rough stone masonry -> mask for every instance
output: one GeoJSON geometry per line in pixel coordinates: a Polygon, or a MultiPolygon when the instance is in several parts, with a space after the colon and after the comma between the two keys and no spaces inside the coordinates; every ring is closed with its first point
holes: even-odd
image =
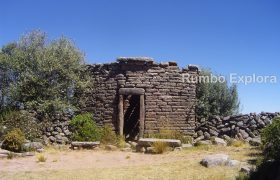
{"type": "Polygon", "coordinates": [[[81,110],[92,113],[96,122],[101,125],[110,125],[115,131],[125,135],[128,138],[136,138],[148,134],[157,133],[161,128],[176,130],[188,135],[193,135],[195,131],[196,121],[195,113],[196,95],[197,83],[188,82],[183,79],[185,75],[194,78],[198,76],[198,69],[195,65],[190,65],[186,68],[180,69],[176,62],[157,63],[152,58],[138,57],[119,57],[116,62],[105,64],[100,64],[88,65],[88,69],[93,77],[92,83],[94,88],[86,94],[87,100],[81,110]]]}

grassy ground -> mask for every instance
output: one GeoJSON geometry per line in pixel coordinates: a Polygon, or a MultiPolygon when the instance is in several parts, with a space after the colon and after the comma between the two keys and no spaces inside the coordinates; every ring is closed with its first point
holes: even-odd
{"type": "MultiPolygon", "coordinates": [[[[0,178],[3,179],[85,179],[127,179],[125,180],[134,179],[167,179],[214,180],[235,179],[240,167],[234,168],[222,167],[208,168],[202,167],[199,163],[204,156],[209,154],[224,153],[229,155],[231,159],[233,159],[245,162],[253,158],[259,151],[247,146],[235,147],[201,146],[178,152],[171,152],[161,155],[150,155],[144,154],[123,152],[89,151],[83,151],[55,150],[49,149],[45,154],[48,160],[44,163],[37,163],[35,157],[28,159],[24,158],[0,161],[0,167],[4,167],[2,171],[0,168],[0,178]],[[15,170],[9,169],[9,166],[13,167],[16,163],[20,163],[22,160],[22,166],[28,166],[23,168],[15,170]]],[[[18,168],[21,166],[16,166],[14,167],[18,168]]]]}

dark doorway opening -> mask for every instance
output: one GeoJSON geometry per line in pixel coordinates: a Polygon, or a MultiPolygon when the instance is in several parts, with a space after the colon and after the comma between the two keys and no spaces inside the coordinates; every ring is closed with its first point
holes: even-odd
{"type": "Polygon", "coordinates": [[[137,140],[140,130],[140,120],[139,122],[140,116],[140,96],[138,95],[127,95],[125,96],[124,97],[124,130],[123,128],[124,135],[126,140],[137,140]]]}

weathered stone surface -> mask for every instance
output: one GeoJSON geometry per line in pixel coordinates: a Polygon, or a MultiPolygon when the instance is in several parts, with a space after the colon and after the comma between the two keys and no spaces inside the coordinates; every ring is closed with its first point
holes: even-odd
{"type": "Polygon", "coordinates": [[[35,149],[33,150],[42,149],[44,147],[42,143],[40,142],[30,142],[23,144],[23,149],[28,150],[35,149]]]}
{"type": "Polygon", "coordinates": [[[181,148],[182,147],[184,149],[192,148],[194,146],[191,144],[182,144],[181,148]]]}
{"type": "Polygon", "coordinates": [[[224,140],[220,138],[215,137],[213,140],[213,144],[223,146],[227,146],[227,142],[224,140]]]}
{"type": "MultiPolygon", "coordinates": [[[[91,149],[100,145],[100,142],[80,142],[74,141],[76,142],[71,142],[71,148],[74,149],[75,147],[80,148],[84,148],[91,149]]],[[[110,146],[112,145],[107,145],[105,148],[108,146],[108,148],[112,147],[110,146]]]]}
{"type": "Polygon", "coordinates": [[[216,155],[212,155],[206,156],[206,157],[202,159],[201,164],[206,167],[213,167],[218,166],[225,165],[229,159],[229,156],[224,154],[214,154],[216,155]]]}
{"type": "Polygon", "coordinates": [[[249,142],[249,144],[253,146],[257,146],[261,145],[261,138],[259,137],[257,138],[252,138],[249,142]]]}
{"type": "Polygon", "coordinates": [[[106,145],[105,148],[107,150],[114,151],[118,149],[119,148],[113,145],[106,145]]]}
{"type": "Polygon", "coordinates": [[[10,152],[10,151],[2,149],[0,149],[0,154],[8,155],[10,152]]]}
{"type": "Polygon", "coordinates": [[[141,146],[146,147],[150,147],[153,143],[158,142],[164,142],[168,144],[168,146],[173,147],[179,147],[181,146],[181,142],[180,140],[172,139],[163,139],[147,138],[140,138],[138,141],[138,145],[141,146]]]}
{"type": "MultiPolygon", "coordinates": [[[[176,62],[158,63],[149,58],[133,57],[126,57],[120,58],[116,62],[105,64],[100,64],[88,65],[88,72],[93,76],[92,85],[96,88],[80,96],[85,99],[85,103],[81,107],[81,112],[88,112],[92,113],[96,122],[100,125],[108,124],[115,130],[119,129],[119,118],[118,113],[119,95],[144,95],[145,106],[143,114],[141,113],[144,117],[144,134],[148,134],[150,132],[156,132],[159,128],[163,128],[164,124],[162,119],[169,120],[170,129],[174,130],[175,129],[186,135],[190,135],[194,134],[196,122],[195,106],[193,106],[196,102],[196,83],[188,83],[184,77],[189,78],[193,78],[197,77],[199,72],[197,66],[190,66],[187,68],[181,69],[178,67],[176,62]]],[[[124,97],[125,102],[129,101],[129,97],[124,97]]],[[[127,106],[123,106],[125,112],[127,106]]]]}
{"type": "MultiPolygon", "coordinates": [[[[260,133],[262,128],[263,128],[267,125],[271,124],[273,120],[276,116],[280,116],[280,113],[263,113],[259,114],[253,113],[249,113],[251,114],[246,114],[242,115],[242,114],[224,117],[210,117],[206,122],[208,123],[203,123],[199,124],[195,131],[199,134],[203,134],[203,139],[201,135],[199,140],[207,140],[212,138],[219,137],[224,139],[228,141],[232,138],[235,138],[249,142],[253,144],[259,144],[260,133]],[[222,119],[222,121],[218,121],[218,119],[222,119]]],[[[198,122],[202,122],[199,119],[198,122]]]]}
{"type": "Polygon", "coordinates": [[[227,166],[232,167],[236,167],[240,165],[241,164],[240,161],[234,160],[229,160],[224,164],[227,166]]]}

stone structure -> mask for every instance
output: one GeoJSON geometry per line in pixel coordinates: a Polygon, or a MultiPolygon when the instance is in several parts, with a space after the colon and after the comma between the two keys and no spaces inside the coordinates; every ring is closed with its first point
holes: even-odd
{"type": "Polygon", "coordinates": [[[225,117],[220,117],[218,116],[211,118],[207,121],[203,119],[199,122],[200,124],[196,130],[196,140],[210,140],[211,137],[220,137],[225,139],[232,138],[248,141],[248,142],[255,138],[260,137],[261,129],[272,123],[272,122],[275,117],[280,115],[280,113],[266,113],[264,112],[259,114],[253,113],[241,115],[236,115],[225,117]]]}
{"type": "Polygon", "coordinates": [[[184,77],[196,78],[198,75],[198,67],[190,65],[186,68],[180,69],[175,62],[157,63],[150,58],[137,58],[118,58],[116,63],[88,65],[88,68],[93,78],[92,82],[94,87],[86,96],[87,100],[81,110],[93,113],[95,121],[101,125],[107,124],[111,125],[114,130],[120,134],[124,134],[129,139],[136,139],[146,134],[157,133],[162,128],[177,130],[187,135],[193,135],[195,131],[196,119],[195,115],[196,93],[196,88],[197,84],[189,81],[184,77]]]}

